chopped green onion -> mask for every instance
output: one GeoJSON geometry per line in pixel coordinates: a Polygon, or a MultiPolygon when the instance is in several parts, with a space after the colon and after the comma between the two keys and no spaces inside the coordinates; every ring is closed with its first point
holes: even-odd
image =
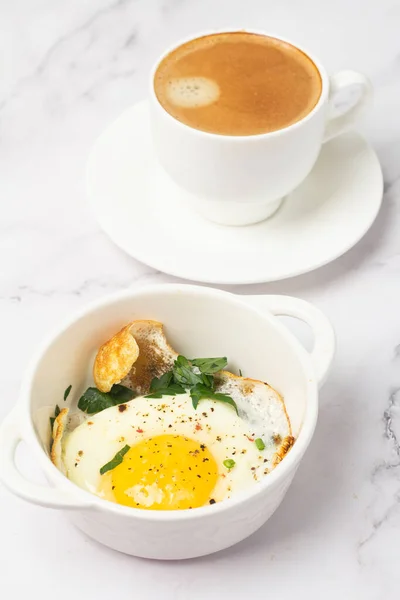
{"type": "Polygon", "coordinates": [[[223,461],[223,465],[228,469],[232,469],[235,465],[236,464],[234,460],[232,459],[227,459],[223,461]]]}
{"type": "Polygon", "coordinates": [[[258,439],[255,439],[255,444],[257,448],[257,449],[261,451],[265,449],[265,445],[264,441],[260,438],[256,438],[258,439]]]}

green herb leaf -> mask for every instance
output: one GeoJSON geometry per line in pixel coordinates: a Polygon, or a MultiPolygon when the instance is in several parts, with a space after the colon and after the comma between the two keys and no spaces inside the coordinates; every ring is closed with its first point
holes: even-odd
{"type": "Polygon", "coordinates": [[[95,387],[89,387],[84,393],[79,400],[78,404],[78,408],[83,411],[89,414],[97,413],[105,409],[117,404],[109,393],[104,393],[99,390],[95,387]]]}
{"type": "Polygon", "coordinates": [[[235,465],[236,464],[234,460],[232,459],[227,459],[223,461],[223,465],[228,469],[232,469],[235,465]]]}
{"type": "Polygon", "coordinates": [[[190,367],[190,362],[187,358],[182,355],[178,355],[174,363],[175,366],[188,367],[190,367]]]}
{"type": "Polygon", "coordinates": [[[255,439],[255,444],[257,448],[257,449],[261,451],[265,449],[265,445],[264,441],[260,438],[256,438],[258,439],[255,439]]]}
{"type": "Polygon", "coordinates": [[[203,384],[203,380],[201,374],[194,373],[192,366],[186,358],[180,355],[177,358],[174,364],[173,373],[175,382],[185,387],[190,387],[194,386],[198,384],[203,384]]]}
{"type": "Polygon", "coordinates": [[[109,393],[114,401],[114,404],[118,404],[129,401],[135,397],[134,391],[127,387],[119,384],[114,384],[111,389],[109,393]]]}
{"type": "Polygon", "coordinates": [[[218,401],[224,402],[232,406],[238,415],[237,406],[234,400],[228,395],[221,393],[217,393],[212,390],[201,384],[198,384],[191,389],[190,393],[192,400],[192,404],[195,410],[196,409],[200,400],[205,399],[210,399],[218,401]]]}
{"type": "Polygon", "coordinates": [[[108,393],[102,392],[95,387],[89,387],[80,398],[78,404],[78,408],[88,414],[94,414],[100,412],[105,409],[130,400],[135,397],[135,393],[131,389],[119,384],[115,384],[108,393]]]}
{"type": "Polygon", "coordinates": [[[201,376],[203,383],[205,386],[213,390],[214,388],[214,377],[211,375],[210,375],[203,373],[201,376]]]}
{"type": "Polygon", "coordinates": [[[174,372],[170,371],[164,374],[159,378],[156,377],[152,379],[150,386],[150,392],[154,392],[158,390],[159,389],[163,389],[168,388],[172,381],[173,377],[173,373],[174,372]]]}
{"type": "Polygon", "coordinates": [[[72,385],[69,385],[64,392],[64,401],[66,401],[71,391],[72,387],[72,385]]]}
{"type": "Polygon", "coordinates": [[[54,424],[55,420],[55,417],[50,417],[50,422],[51,430],[52,432],[54,424]]]}
{"type": "Polygon", "coordinates": [[[241,369],[239,369],[239,376],[242,377],[243,377],[241,369]]]}
{"type": "Polygon", "coordinates": [[[215,373],[223,369],[227,366],[227,357],[218,357],[216,358],[199,358],[191,360],[192,365],[198,367],[201,372],[210,375],[215,373]]]}
{"type": "Polygon", "coordinates": [[[129,451],[130,447],[129,445],[125,445],[119,452],[117,452],[113,459],[100,468],[100,474],[102,475],[108,471],[112,470],[120,464],[121,464],[123,460],[123,456],[129,451]]]}
{"type": "Polygon", "coordinates": [[[178,394],[182,394],[186,393],[186,389],[178,384],[172,383],[169,387],[163,388],[159,388],[155,391],[152,393],[145,396],[147,398],[162,398],[163,395],[167,395],[174,396],[178,394]]]}

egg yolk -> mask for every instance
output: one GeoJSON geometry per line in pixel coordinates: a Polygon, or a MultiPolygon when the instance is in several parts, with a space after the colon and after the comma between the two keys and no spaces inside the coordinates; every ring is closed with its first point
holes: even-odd
{"type": "Polygon", "coordinates": [[[145,440],[136,445],[131,447],[124,457],[122,463],[111,472],[112,484],[112,492],[117,503],[137,508],[164,510],[186,509],[199,507],[205,504],[210,500],[212,491],[216,484],[218,476],[218,469],[217,464],[211,453],[205,445],[191,439],[177,435],[160,435],[145,440]]]}

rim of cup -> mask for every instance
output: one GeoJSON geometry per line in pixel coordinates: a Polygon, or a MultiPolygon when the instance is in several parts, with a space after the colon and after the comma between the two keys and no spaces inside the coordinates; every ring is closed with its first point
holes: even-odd
{"type": "Polygon", "coordinates": [[[211,30],[201,32],[184,38],[168,47],[157,60],[151,69],[150,80],[150,97],[154,104],[162,113],[167,119],[172,121],[179,127],[190,131],[195,135],[202,137],[208,137],[235,143],[242,143],[251,140],[258,140],[269,137],[276,137],[299,128],[308,121],[321,109],[329,95],[329,78],[326,71],[318,59],[304,47],[282,36],[260,30],[252,29],[244,29],[229,28],[225,29],[211,30]],[[295,48],[308,57],[312,62],[318,71],[321,78],[322,87],[320,96],[316,104],[310,112],[301,119],[292,124],[274,131],[249,135],[228,135],[217,133],[209,132],[194,128],[180,121],[171,115],[162,105],[158,99],[155,90],[154,82],[156,73],[158,68],[161,63],[168,55],[181,46],[191,41],[209,36],[230,33],[245,33],[259,35],[276,39],[285,43],[295,48]]]}

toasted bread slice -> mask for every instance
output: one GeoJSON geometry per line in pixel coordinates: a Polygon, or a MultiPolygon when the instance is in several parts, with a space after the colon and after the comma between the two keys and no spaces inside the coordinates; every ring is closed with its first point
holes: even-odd
{"type": "Polygon", "coordinates": [[[66,474],[64,464],[62,458],[62,438],[66,428],[69,409],[67,408],[63,408],[55,419],[53,424],[52,437],[52,442],[50,454],[51,459],[54,465],[64,474],[66,474]]]}
{"type": "Polygon", "coordinates": [[[103,392],[109,392],[114,384],[119,383],[128,374],[139,355],[139,347],[131,330],[135,322],[128,324],[110,339],[101,346],[96,356],[93,369],[93,375],[95,384],[98,389],[103,392]]]}
{"type": "Polygon", "coordinates": [[[157,321],[147,320],[138,320],[127,324],[122,330],[101,346],[96,356],[93,369],[94,382],[99,391],[108,392],[114,384],[121,383],[134,390],[138,396],[149,392],[151,380],[155,377],[159,377],[172,368],[174,361],[178,355],[170,346],[167,341],[163,329],[163,325],[157,321]]]}
{"type": "Polygon", "coordinates": [[[151,382],[154,377],[158,377],[171,370],[178,355],[168,343],[165,336],[162,323],[150,320],[140,320],[132,322],[130,330],[134,337],[139,347],[139,354],[131,369],[122,382],[122,384],[134,390],[137,395],[143,395],[149,392],[151,382]]]}

